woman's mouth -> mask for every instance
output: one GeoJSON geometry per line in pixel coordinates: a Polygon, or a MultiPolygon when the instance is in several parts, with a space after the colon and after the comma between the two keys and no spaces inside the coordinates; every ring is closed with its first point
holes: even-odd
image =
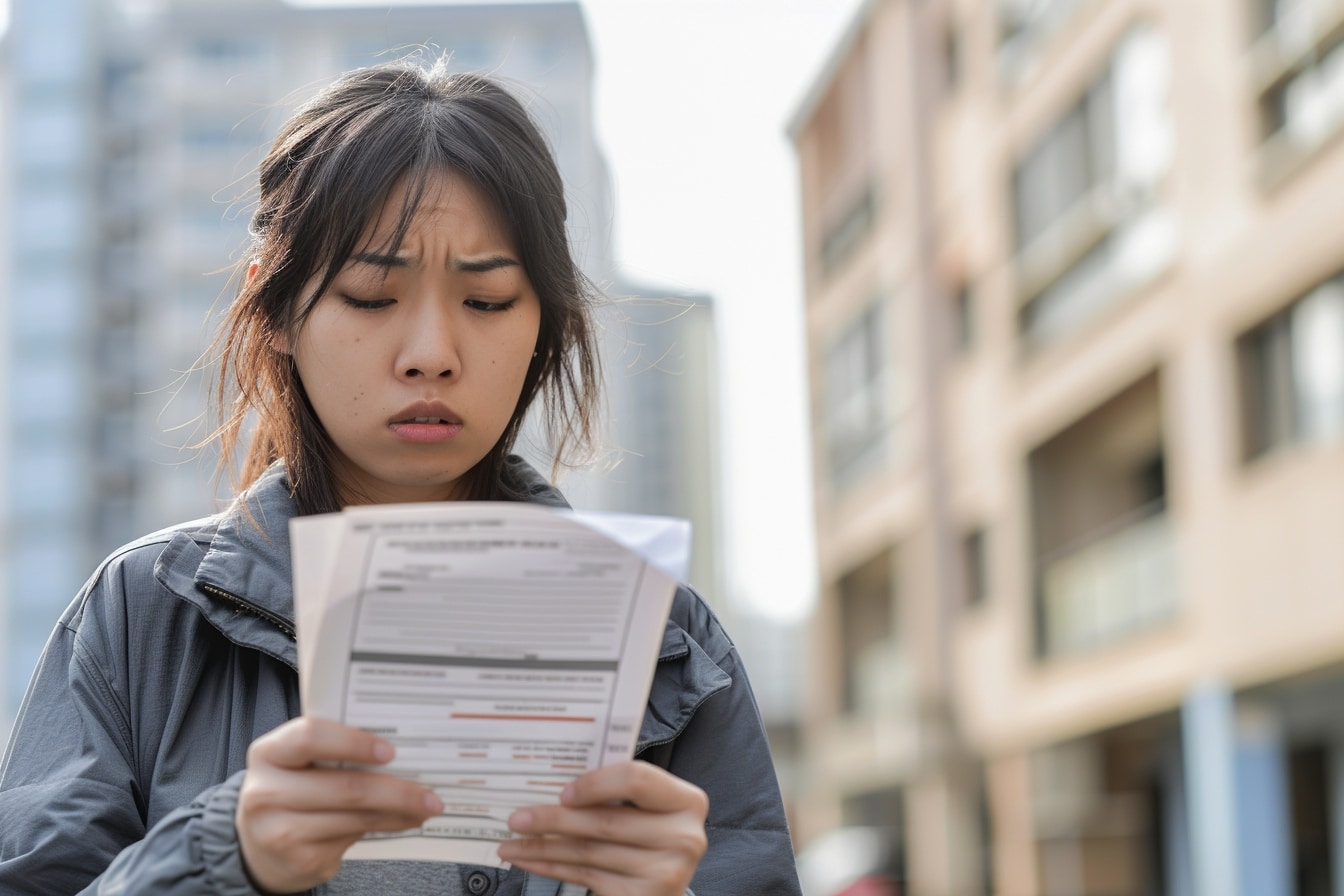
{"type": "Polygon", "coordinates": [[[420,444],[431,444],[445,442],[454,438],[462,429],[461,422],[450,422],[442,418],[432,417],[417,417],[392,423],[388,426],[396,436],[403,441],[420,444]]]}
{"type": "Polygon", "coordinates": [[[463,425],[461,419],[447,406],[437,401],[420,401],[404,408],[388,422],[389,427],[399,440],[417,444],[434,444],[449,441],[458,435],[463,425]]]}

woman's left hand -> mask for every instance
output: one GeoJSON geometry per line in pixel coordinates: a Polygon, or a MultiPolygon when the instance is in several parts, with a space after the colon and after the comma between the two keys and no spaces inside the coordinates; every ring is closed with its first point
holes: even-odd
{"type": "Polygon", "coordinates": [[[639,760],[612,765],[581,775],[562,791],[560,805],[532,807],[515,811],[508,821],[511,829],[525,836],[499,844],[499,857],[527,871],[584,886],[598,896],[683,896],[707,844],[705,825],[709,801],[704,791],[658,767],[639,760]]]}

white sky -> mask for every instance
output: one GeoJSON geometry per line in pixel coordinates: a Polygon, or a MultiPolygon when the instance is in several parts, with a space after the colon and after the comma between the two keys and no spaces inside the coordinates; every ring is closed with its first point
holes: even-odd
{"type": "Polygon", "coordinates": [[[786,618],[796,618],[809,608],[816,588],[807,419],[797,168],[784,128],[858,6],[858,0],[583,0],[596,51],[598,135],[608,154],[616,190],[616,258],[625,269],[658,282],[711,292],[717,301],[721,366],[724,449],[725,566],[731,602],[786,618]]]}
{"type": "MultiPolygon", "coordinates": [[[[657,284],[711,293],[716,298],[722,378],[725,567],[729,594],[721,597],[735,606],[795,619],[811,605],[815,577],[803,335],[796,161],[783,129],[862,0],[583,0],[595,49],[599,140],[607,152],[616,190],[616,260],[631,276],[657,284]]],[[[0,31],[7,20],[7,2],[0,0],[0,31]]]]}

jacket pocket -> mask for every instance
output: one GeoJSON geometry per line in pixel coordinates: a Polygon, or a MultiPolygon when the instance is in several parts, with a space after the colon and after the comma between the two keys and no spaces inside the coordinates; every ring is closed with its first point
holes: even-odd
{"type": "Polygon", "coordinates": [[[732,685],[731,676],[715,663],[694,639],[676,623],[669,621],[666,628],[636,748],[636,755],[651,747],[672,741],[684,730],[701,704],[712,695],[732,685]]]}

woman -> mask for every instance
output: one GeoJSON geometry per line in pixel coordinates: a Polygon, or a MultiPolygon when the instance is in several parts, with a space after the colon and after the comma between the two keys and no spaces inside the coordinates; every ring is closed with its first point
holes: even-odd
{"type": "Polygon", "coordinates": [[[345,848],[367,833],[413,827],[442,808],[434,792],[392,776],[335,764],[381,765],[391,759],[392,746],[368,732],[298,715],[287,526],[290,518],[370,502],[518,499],[563,507],[559,493],[510,452],[525,412],[540,396],[558,454],[587,445],[598,378],[587,291],[568,249],[562,184],[543,139],[518,102],[488,79],[396,64],[355,71],[328,88],[287,123],[261,167],[254,250],[220,339],[221,444],[226,458],[250,432],[237,501],[220,515],[152,534],[112,554],[62,617],[43,655],[0,768],[0,893],[222,893],[557,894],[797,893],[792,853],[759,716],[732,645],[700,599],[683,587],[674,601],[635,760],[583,774],[555,805],[519,810],[509,823],[521,836],[499,846],[509,870],[433,863],[339,861],[345,848]]]}

